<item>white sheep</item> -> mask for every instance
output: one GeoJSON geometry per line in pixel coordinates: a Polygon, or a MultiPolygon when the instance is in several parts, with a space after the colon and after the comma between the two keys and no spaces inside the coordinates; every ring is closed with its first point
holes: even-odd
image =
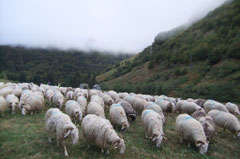
{"type": "Polygon", "coordinates": [[[144,104],[144,109],[150,109],[154,111],[160,115],[160,116],[164,118],[161,118],[164,120],[161,122],[165,123],[165,119],[164,115],[160,106],[153,102],[146,102],[145,106],[144,104]]]}
{"type": "Polygon", "coordinates": [[[54,95],[54,91],[52,89],[48,89],[45,94],[46,98],[47,98],[49,103],[51,103],[54,95]]]}
{"type": "Polygon", "coordinates": [[[235,115],[240,115],[239,107],[235,104],[230,102],[227,102],[229,103],[225,103],[227,104],[225,105],[229,112],[235,115]]]}
{"type": "Polygon", "coordinates": [[[24,90],[22,93],[21,98],[20,96],[19,106],[21,110],[26,103],[26,101],[33,93],[33,92],[29,90],[24,90]]]}
{"type": "Polygon", "coordinates": [[[157,99],[156,101],[155,99],[155,103],[159,105],[162,109],[163,112],[168,112],[169,113],[173,111],[174,109],[174,104],[166,100],[161,99],[157,99]]]}
{"type": "Polygon", "coordinates": [[[163,132],[163,118],[165,117],[160,115],[154,111],[150,109],[146,109],[142,112],[141,119],[141,120],[145,130],[146,138],[149,138],[156,143],[156,147],[160,148],[163,139],[167,139],[166,138],[163,132]]]}
{"type": "Polygon", "coordinates": [[[103,108],[102,107],[102,106],[95,102],[90,102],[87,107],[87,114],[94,114],[103,118],[105,118],[105,113],[103,108]]]}
{"type": "Polygon", "coordinates": [[[53,97],[52,102],[53,104],[61,109],[62,109],[63,104],[64,100],[64,97],[62,93],[58,91],[55,91],[53,97]]]}
{"type": "Polygon", "coordinates": [[[103,100],[105,104],[110,106],[111,105],[115,102],[114,101],[110,95],[106,94],[102,93],[104,94],[100,94],[102,95],[100,96],[103,100]]]}
{"type": "Polygon", "coordinates": [[[65,105],[65,109],[66,113],[67,114],[72,118],[75,124],[76,124],[76,123],[78,119],[80,123],[82,119],[82,111],[79,104],[77,104],[79,103],[73,100],[68,100],[65,105]]]}
{"type": "Polygon", "coordinates": [[[26,103],[23,107],[22,110],[22,115],[25,115],[29,112],[31,112],[31,115],[33,115],[33,112],[38,111],[42,111],[44,106],[43,107],[41,99],[37,96],[33,94],[32,96],[31,94],[31,96],[27,98],[26,103]]]}
{"type": "Polygon", "coordinates": [[[129,125],[126,114],[123,108],[120,104],[112,104],[110,108],[109,114],[110,118],[110,120],[112,124],[113,125],[117,127],[121,127],[121,130],[127,130],[129,127],[129,125]]]}
{"type": "Polygon", "coordinates": [[[120,104],[122,106],[128,118],[129,116],[133,122],[136,118],[136,112],[128,102],[123,100],[121,100],[117,103],[120,104]]]}
{"type": "Polygon", "coordinates": [[[227,129],[233,133],[233,136],[235,139],[235,135],[234,134],[237,134],[238,137],[240,137],[240,123],[237,117],[236,117],[232,114],[222,111],[216,110],[215,110],[210,110],[212,111],[208,112],[208,115],[212,117],[214,122],[216,125],[225,129],[227,129]]]}
{"type": "Polygon", "coordinates": [[[180,113],[182,113],[182,112],[190,114],[197,110],[201,110],[202,108],[200,106],[193,102],[190,102],[185,100],[182,100],[178,101],[176,105],[176,109],[179,110],[180,113]]]}
{"type": "Polygon", "coordinates": [[[144,105],[145,105],[147,101],[143,99],[136,97],[134,97],[131,106],[132,104],[133,109],[136,111],[141,113],[144,109],[144,105]]]}
{"type": "Polygon", "coordinates": [[[122,92],[124,93],[118,93],[119,98],[123,99],[129,95],[127,92],[122,92]]]}
{"type": "Polygon", "coordinates": [[[14,90],[15,89],[10,86],[6,86],[8,87],[2,87],[4,88],[0,89],[0,96],[6,97],[7,95],[12,93],[14,90]]]}
{"type": "Polygon", "coordinates": [[[67,140],[68,136],[71,136],[73,144],[77,144],[79,139],[79,132],[77,128],[71,121],[70,117],[67,115],[63,113],[57,108],[52,108],[48,110],[45,115],[45,126],[47,133],[48,131],[48,136],[49,142],[52,142],[52,138],[56,138],[57,144],[58,146],[60,143],[62,144],[64,148],[64,152],[65,156],[69,156],[66,146],[66,138],[67,140]]]}
{"type": "Polygon", "coordinates": [[[19,101],[18,97],[17,97],[13,94],[8,94],[6,97],[6,99],[8,106],[12,112],[12,114],[15,114],[16,107],[18,107],[19,110],[21,110],[21,107],[19,107],[19,101]]]}
{"type": "Polygon", "coordinates": [[[3,118],[4,114],[4,113],[7,109],[7,103],[4,97],[0,96],[0,113],[2,116],[3,118]]]}
{"type": "Polygon", "coordinates": [[[204,104],[204,108],[206,112],[208,112],[212,110],[216,110],[214,109],[226,112],[229,112],[225,106],[224,104],[223,106],[223,104],[213,100],[207,100],[204,104]]]}
{"type": "Polygon", "coordinates": [[[109,152],[109,147],[112,145],[114,149],[118,149],[120,154],[124,154],[125,152],[126,147],[125,146],[124,140],[119,137],[109,121],[110,120],[104,119],[93,114],[90,114],[83,118],[82,125],[83,135],[86,140],[87,140],[89,146],[90,145],[95,145],[99,147],[104,154],[104,149],[107,155],[109,152]]]}
{"type": "Polygon", "coordinates": [[[77,99],[78,104],[79,104],[83,114],[83,117],[86,113],[87,101],[86,97],[82,96],[79,96],[77,99]]]}
{"type": "Polygon", "coordinates": [[[104,110],[104,105],[105,107],[103,99],[99,96],[97,95],[92,95],[90,99],[90,102],[96,102],[100,105],[101,105],[104,110]]]}
{"type": "MultiPolygon", "coordinates": [[[[180,143],[184,139],[188,141],[190,143],[190,142],[195,144],[195,146],[200,150],[198,151],[202,154],[204,154],[207,152],[208,148],[208,142],[204,132],[204,130],[200,122],[193,118],[187,114],[181,114],[177,116],[176,123],[176,129],[180,134],[180,143]]],[[[188,145],[190,146],[190,144],[188,145]]]]}
{"type": "Polygon", "coordinates": [[[117,92],[111,90],[111,91],[108,92],[108,96],[109,94],[113,100],[116,101],[118,98],[119,100],[119,94],[118,96],[117,92]]]}
{"type": "Polygon", "coordinates": [[[74,92],[72,91],[68,91],[66,95],[66,99],[69,100],[73,100],[74,98],[74,92]]]}

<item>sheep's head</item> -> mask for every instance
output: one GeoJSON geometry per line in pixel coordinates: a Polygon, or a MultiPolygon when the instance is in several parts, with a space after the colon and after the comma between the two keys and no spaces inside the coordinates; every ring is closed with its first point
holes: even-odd
{"type": "Polygon", "coordinates": [[[200,153],[203,154],[205,154],[207,152],[208,148],[208,143],[206,142],[200,141],[196,141],[195,144],[197,148],[198,148],[200,153]]]}
{"type": "Polygon", "coordinates": [[[122,126],[121,130],[125,131],[126,130],[129,128],[129,123],[127,121],[123,123],[122,126]]]}
{"type": "Polygon", "coordinates": [[[75,114],[75,118],[78,118],[79,121],[83,120],[82,119],[82,112],[80,111],[76,111],[75,114]]]}
{"type": "Polygon", "coordinates": [[[124,154],[126,149],[125,144],[123,139],[119,138],[118,137],[115,141],[114,139],[113,145],[114,149],[118,149],[120,154],[122,154],[120,155],[124,154]]]}
{"type": "Polygon", "coordinates": [[[23,106],[22,109],[22,115],[26,115],[28,111],[30,108],[29,106],[23,106]]]}
{"type": "Polygon", "coordinates": [[[129,116],[132,120],[133,122],[136,118],[136,115],[134,114],[129,114],[129,116]]]}
{"type": "Polygon", "coordinates": [[[152,142],[153,140],[156,144],[156,147],[159,147],[157,148],[161,147],[162,140],[166,140],[167,139],[164,134],[153,134],[152,138],[152,142]]]}
{"type": "Polygon", "coordinates": [[[76,127],[74,128],[71,126],[69,126],[65,128],[64,137],[65,138],[67,138],[70,134],[72,139],[73,144],[77,144],[79,139],[79,132],[77,128],[76,127]]]}

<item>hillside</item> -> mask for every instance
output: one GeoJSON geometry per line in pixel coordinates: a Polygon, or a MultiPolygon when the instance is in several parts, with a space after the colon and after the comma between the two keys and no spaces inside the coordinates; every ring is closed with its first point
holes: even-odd
{"type": "Polygon", "coordinates": [[[223,102],[228,101],[240,102],[240,16],[240,1],[236,0],[222,6],[211,12],[203,19],[195,23],[187,29],[174,29],[173,33],[169,32],[160,34],[159,33],[152,46],[147,47],[130,61],[127,61],[113,70],[97,77],[97,81],[102,83],[103,88],[108,89],[113,89],[117,91],[124,91],[140,93],[161,94],[186,98],[190,97],[195,98],[212,98],[223,102]],[[167,34],[167,38],[160,37],[167,34]]]}
{"type": "Polygon", "coordinates": [[[33,82],[38,84],[42,83],[46,83],[49,81],[53,84],[57,85],[59,82],[63,86],[70,86],[74,87],[79,86],[80,83],[85,82],[91,85],[95,84],[95,76],[100,73],[108,70],[121,61],[131,56],[126,54],[113,55],[109,53],[92,52],[88,53],[81,51],[71,50],[65,51],[54,49],[29,49],[22,47],[0,46],[0,78],[23,82],[33,82]]]}

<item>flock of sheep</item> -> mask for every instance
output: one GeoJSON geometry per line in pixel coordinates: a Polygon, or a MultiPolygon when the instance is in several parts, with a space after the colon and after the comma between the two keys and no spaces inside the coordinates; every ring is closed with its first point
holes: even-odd
{"type": "Polygon", "coordinates": [[[66,146],[66,139],[70,136],[73,144],[77,144],[79,139],[79,127],[81,127],[82,133],[88,144],[88,146],[93,145],[100,147],[102,152],[108,154],[111,146],[119,151],[120,154],[124,154],[126,149],[124,139],[119,136],[115,130],[116,129],[124,131],[130,128],[129,121],[135,121],[137,114],[141,114],[141,121],[145,130],[146,138],[151,139],[159,148],[166,136],[162,129],[166,123],[164,113],[173,113],[180,112],[176,119],[176,130],[180,135],[181,141],[185,140],[189,143],[194,143],[202,155],[207,152],[209,143],[215,135],[215,130],[216,126],[227,129],[233,133],[233,137],[240,136],[240,122],[236,116],[240,114],[238,105],[229,102],[225,104],[212,100],[196,99],[191,99],[183,100],[179,98],[168,97],[163,95],[157,96],[129,93],[118,93],[114,91],[102,92],[103,91],[66,87],[59,87],[42,84],[39,86],[32,83],[6,83],[0,82],[0,112],[4,118],[4,113],[8,108],[14,114],[17,110],[21,111],[22,115],[31,114],[39,111],[43,111],[45,104],[45,98],[51,107],[45,114],[45,128],[48,133],[48,138],[50,142],[55,138],[58,144],[63,144],[65,157],[69,155],[66,146]],[[105,116],[106,110],[109,110],[109,121],[105,116]],[[66,113],[62,112],[63,109],[66,113]]]}

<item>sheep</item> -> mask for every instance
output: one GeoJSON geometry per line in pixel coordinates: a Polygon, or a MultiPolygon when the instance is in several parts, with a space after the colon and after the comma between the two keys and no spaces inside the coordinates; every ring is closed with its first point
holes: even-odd
{"type": "Polygon", "coordinates": [[[11,111],[12,109],[12,114],[15,114],[15,110],[17,106],[19,109],[20,111],[21,109],[21,107],[19,107],[19,101],[18,97],[17,97],[13,94],[8,94],[6,97],[6,101],[8,106],[10,109],[11,111]]]}
{"type": "Polygon", "coordinates": [[[90,101],[92,102],[96,102],[100,105],[101,105],[104,110],[104,102],[102,98],[97,95],[92,95],[90,101]]]}
{"type": "Polygon", "coordinates": [[[174,107],[174,104],[166,100],[160,99],[156,100],[155,99],[155,103],[159,105],[162,109],[162,111],[167,112],[169,113],[173,111],[174,107]]]}
{"type": "Polygon", "coordinates": [[[101,91],[97,90],[92,90],[94,89],[90,90],[89,91],[89,95],[90,97],[94,95],[100,95],[101,93],[101,91]]]}
{"type": "Polygon", "coordinates": [[[239,107],[235,104],[230,102],[227,102],[229,103],[225,103],[227,104],[225,105],[229,112],[235,115],[240,115],[239,107]]]}
{"type": "Polygon", "coordinates": [[[222,104],[216,101],[212,100],[207,100],[204,104],[204,108],[207,113],[210,111],[215,109],[218,110],[226,112],[229,112],[226,107],[222,104]]]}
{"type": "MultiPolygon", "coordinates": [[[[198,151],[202,154],[204,154],[207,152],[208,148],[208,144],[209,144],[205,135],[204,130],[200,122],[193,118],[187,114],[181,114],[177,116],[176,121],[176,129],[178,133],[179,131],[180,137],[180,142],[184,141],[182,140],[184,139],[188,141],[189,143],[191,142],[195,143],[195,146],[200,150],[198,151]]],[[[190,144],[189,145],[190,147],[190,144]]]]}
{"type": "Polygon", "coordinates": [[[73,100],[68,100],[65,105],[65,109],[66,113],[67,114],[72,118],[75,124],[76,124],[78,118],[79,122],[81,122],[82,118],[82,111],[79,104],[77,104],[79,103],[73,100]]]}
{"type": "Polygon", "coordinates": [[[128,118],[129,116],[132,120],[133,122],[136,118],[136,112],[129,103],[123,100],[119,101],[118,104],[120,104],[123,108],[128,118]]]}
{"type": "Polygon", "coordinates": [[[72,142],[74,145],[78,143],[79,137],[79,132],[77,128],[71,121],[70,117],[67,115],[63,113],[57,108],[51,108],[46,112],[45,117],[45,128],[48,133],[48,136],[49,142],[52,142],[52,140],[55,136],[58,146],[61,143],[63,145],[64,151],[65,156],[69,156],[66,146],[66,138],[67,140],[68,136],[71,136],[72,140],[72,142]]]}
{"type": "Polygon", "coordinates": [[[66,99],[69,100],[73,100],[74,96],[74,92],[72,91],[68,91],[66,95],[66,99]]]}
{"type": "Polygon", "coordinates": [[[0,112],[2,116],[3,117],[4,117],[4,113],[7,109],[7,103],[4,97],[0,96],[0,112]]]}
{"type": "Polygon", "coordinates": [[[132,104],[131,104],[134,110],[141,113],[143,111],[144,107],[144,105],[145,105],[147,101],[143,99],[136,97],[135,97],[132,102],[132,104]]]}
{"type": "Polygon", "coordinates": [[[43,107],[41,99],[37,96],[33,94],[34,95],[31,95],[28,99],[27,97],[26,104],[23,106],[22,111],[22,115],[25,115],[29,112],[31,112],[31,115],[33,115],[33,112],[36,111],[42,111],[44,106],[43,107]]]}
{"type": "Polygon", "coordinates": [[[62,109],[63,103],[64,101],[64,97],[62,93],[58,91],[55,91],[53,96],[52,103],[61,109],[62,109]]]}
{"type": "Polygon", "coordinates": [[[206,101],[205,99],[196,99],[194,102],[203,108],[204,104],[206,101]]]}
{"type": "Polygon", "coordinates": [[[105,118],[105,113],[103,108],[102,107],[102,106],[95,102],[90,102],[87,107],[87,114],[94,114],[103,118],[105,118]]]}
{"type": "Polygon", "coordinates": [[[5,86],[4,82],[0,82],[0,89],[4,88],[5,86]]]}
{"type": "Polygon", "coordinates": [[[179,110],[180,114],[182,112],[190,114],[197,110],[201,110],[202,108],[195,103],[193,102],[189,102],[185,100],[181,100],[179,101],[178,101],[176,105],[176,109],[179,110]]]}
{"type": "Polygon", "coordinates": [[[6,86],[8,87],[5,87],[1,89],[0,90],[0,96],[6,97],[7,95],[12,93],[14,90],[15,89],[10,86],[6,86]]]}
{"type": "Polygon", "coordinates": [[[121,130],[127,130],[129,127],[129,125],[126,114],[123,108],[120,104],[112,104],[110,108],[109,115],[110,116],[110,120],[113,126],[120,127],[121,127],[121,130]]]}
{"type": "Polygon", "coordinates": [[[192,115],[192,117],[199,121],[202,125],[204,129],[204,130],[207,140],[208,141],[210,142],[211,141],[215,134],[215,125],[213,120],[211,116],[210,118],[209,114],[208,116],[204,110],[199,110],[195,111],[192,115]]]}
{"type": "Polygon", "coordinates": [[[152,139],[156,144],[156,147],[160,148],[163,139],[166,139],[165,134],[163,132],[163,120],[162,120],[164,117],[154,111],[150,109],[146,109],[142,112],[141,119],[141,120],[145,130],[146,138],[152,139]]]}
{"type": "Polygon", "coordinates": [[[118,93],[114,91],[113,92],[112,90],[108,92],[108,96],[109,94],[113,100],[116,101],[119,97],[118,93]]]}
{"type": "Polygon", "coordinates": [[[103,99],[104,103],[104,104],[108,105],[112,105],[114,102],[114,101],[110,95],[106,94],[103,93],[100,97],[103,99]]]}
{"type": "Polygon", "coordinates": [[[118,93],[119,98],[123,99],[128,96],[128,93],[124,92],[125,93],[118,93]]]}
{"type": "Polygon", "coordinates": [[[153,102],[146,102],[145,106],[144,104],[144,109],[150,109],[154,111],[160,115],[162,118],[163,116],[163,121],[161,122],[165,123],[165,119],[164,115],[160,106],[153,102]]]}
{"type": "Polygon", "coordinates": [[[22,93],[21,98],[20,96],[19,106],[21,110],[26,103],[26,101],[33,93],[33,92],[29,90],[24,90],[22,93]]]}
{"type": "Polygon", "coordinates": [[[49,103],[51,103],[54,95],[54,91],[52,89],[48,89],[46,92],[46,98],[47,98],[49,103]]]}
{"type": "Polygon", "coordinates": [[[212,117],[214,122],[217,126],[222,127],[224,130],[227,129],[232,132],[234,139],[235,137],[234,133],[235,134],[237,134],[237,135],[240,139],[240,123],[237,117],[236,117],[232,114],[222,111],[216,110],[212,110],[208,112],[208,115],[212,117]]]}
{"type": "Polygon", "coordinates": [[[22,93],[22,88],[18,86],[16,86],[13,92],[13,94],[19,98],[20,98],[20,97],[22,93]]]}
{"type": "Polygon", "coordinates": [[[86,113],[87,101],[86,97],[82,96],[79,96],[77,99],[77,101],[80,106],[81,110],[83,114],[83,117],[86,113]]]}
{"type": "Polygon", "coordinates": [[[124,154],[126,149],[125,145],[124,140],[119,137],[109,121],[110,120],[104,119],[93,114],[90,114],[83,118],[82,125],[83,135],[86,140],[87,140],[89,147],[91,143],[91,145],[95,145],[101,148],[102,153],[104,153],[104,149],[106,154],[109,154],[109,148],[112,144],[114,149],[118,149],[120,154],[124,154]]]}
{"type": "Polygon", "coordinates": [[[133,103],[133,101],[135,97],[134,97],[130,95],[127,96],[123,99],[128,102],[128,103],[132,105],[133,103]]]}

